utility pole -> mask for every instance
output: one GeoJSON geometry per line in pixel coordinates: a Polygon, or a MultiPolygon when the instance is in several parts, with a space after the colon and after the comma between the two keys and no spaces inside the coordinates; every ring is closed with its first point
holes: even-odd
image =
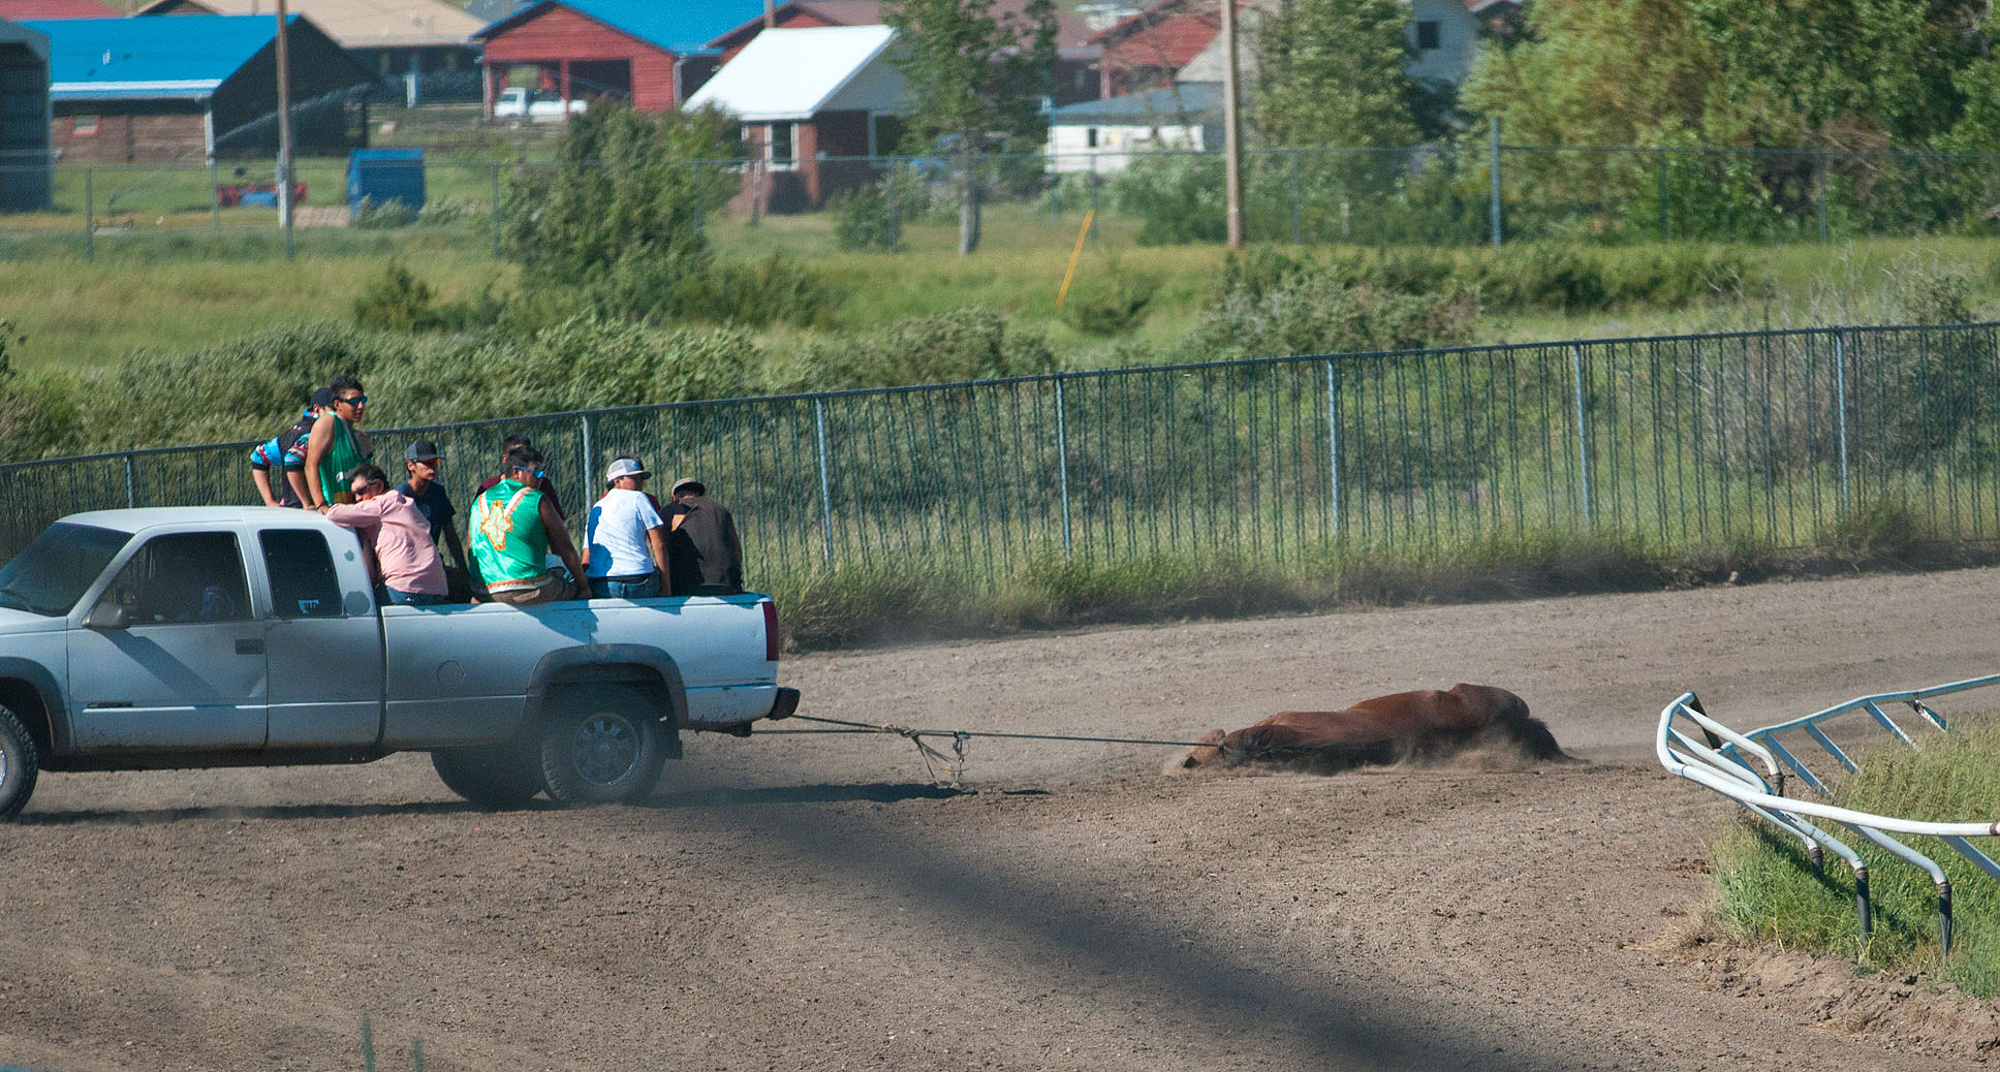
{"type": "Polygon", "coordinates": [[[1238,99],[1238,68],[1236,0],[1221,0],[1220,27],[1225,59],[1224,70],[1224,139],[1228,248],[1232,251],[1242,251],[1244,243],[1240,165],[1240,119],[1238,99]]]}
{"type": "Polygon", "coordinates": [[[765,0],[764,7],[764,28],[769,29],[775,28],[775,6],[776,0],[765,0]]]}
{"type": "Polygon", "coordinates": [[[288,260],[293,254],[292,151],[287,26],[288,21],[287,0],[276,0],[275,61],[276,65],[279,143],[277,170],[277,200],[281,227],[284,232],[288,260]]]}

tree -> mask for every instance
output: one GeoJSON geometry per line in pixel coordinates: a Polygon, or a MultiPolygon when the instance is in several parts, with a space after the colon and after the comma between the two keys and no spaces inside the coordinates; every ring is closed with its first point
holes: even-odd
{"type": "Polygon", "coordinates": [[[1413,145],[1421,134],[1412,106],[1434,95],[1434,90],[1405,73],[1405,64],[1415,55],[1407,34],[1409,7],[1401,0],[1295,0],[1262,20],[1255,36],[1259,53],[1258,122],[1266,137],[1276,144],[1294,146],[1413,145]]]}
{"type": "Polygon", "coordinates": [[[980,157],[997,143],[1019,148],[1038,143],[1046,134],[1046,118],[1040,109],[1055,65],[1055,8],[1052,0],[1030,0],[1019,14],[994,15],[993,0],[893,0],[883,13],[884,22],[900,31],[898,65],[904,75],[910,104],[909,131],[913,151],[926,154],[941,144],[953,154],[962,181],[960,255],[972,253],[980,241],[980,157]]]}
{"type": "Polygon", "coordinates": [[[735,180],[721,165],[701,166],[694,161],[732,156],[727,143],[737,124],[716,109],[646,115],[626,106],[594,103],[587,113],[571,118],[553,167],[532,171],[514,183],[506,213],[506,246],[523,267],[523,279],[531,286],[594,286],[616,279],[628,282],[637,272],[659,280],[678,278],[706,266],[710,253],[701,223],[706,214],[725,204],[735,180]]]}

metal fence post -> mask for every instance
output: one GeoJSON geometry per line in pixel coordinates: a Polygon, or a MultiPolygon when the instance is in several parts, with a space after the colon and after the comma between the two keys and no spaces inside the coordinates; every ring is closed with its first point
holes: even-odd
{"type": "Polygon", "coordinates": [[[1836,327],[1834,334],[1836,409],[1840,487],[1840,506],[1844,513],[1850,506],[1849,465],[1849,445],[1846,413],[1847,405],[1847,395],[1844,371],[1844,332],[1836,327]]]}
{"type": "Polygon", "coordinates": [[[1490,245],[1499,247],[1503,240],[1500,124],[1498,115],[1489,116],[1490,148],[1490,245]]]}
{"type": "Polygon", "coordinates": [[[814,405],[818,445],[817,450],[821,497],[825,560],[831,565],[834,555],[833,520],[831,514],[829,463],[824,405],[824,399],[814,398],[814,405]]]}
{"type": "Polygon", "coordinates": [[[1335,361],[1329,359],[1326,363],[1330,495],[1330,522],[1332,535],[1338,536],[1341,531],[1341,497],[1338,408],[1338,387],[1335,361]]]}
{"type": "MultiPolygon", "coordinates": [[[[1098,153],[1091,153],[1088,158],[1090,167],[1088,185],[1088,211],[1094,216],[1098,209],[1098,188],[1099,180],[1097,167],[1098,159],[1098,153]]],[[[1089,239],[1093,249],[1097,247],[1097,229],[1094,225],[1089,231],[1089,239]]]]}
{"type": "Polygon", "coordinates": [[[1067,561],[1072,552],[1072,528],[1069,487],[1069,468],[1066,435],[1065,396],[1062,376],[1058,373],[1055,380],[1060,487],[1063,533],[1063,544],[1067,561]]]}
{"type": "Polygon", "coordinates": [[[500,183],[501,165],[496,163],[492,166],[491,179],[491,230],[493,257],[497,260],[502,258],[502,213],[500,183]]]}
{"type": "Polygon", "coordinates": [[[586,501],[592,498],[588,493],[592,486],[592,477],[594,452],[593,437],[593,423],[590,413],[582,413],[580,417],[581,432],[580,439],[580,451],[581,463],[579,475],[585,493],[584,497],[586,501]]]}
{"type": "Polygon", "coordinates": [[[94,260],[94,204],[93,169],[86,166],[84,175],[85,195],[85,243],[86,260],[94,260]]]}
{"type": "Polygon", "coordinates": [[[219,163],[212,157],[209,162],[211,194],[211,205],[212,227],[214,234],[219,236],[221,231],[219,189],[219,163]]]}
{"type": "Polygon", "coordinates": [[[124,466],[128,504],[128,508],[136,508],[136,477],[134,456],[128,452],[124,457],[124,466]]]}
{"type": "Polygon", "coordinates": [[[1574,403],[1577,426],[1577,435],[1583,511],[1586,526],[1594,525],[1591,486],[1591,477],[1588,434],[1585,422],[1586,418],[1585,388],[1583,378],[1584,372],[1580,345],[1571,345],[1570,350],[1574,388],[1574,403]]]}

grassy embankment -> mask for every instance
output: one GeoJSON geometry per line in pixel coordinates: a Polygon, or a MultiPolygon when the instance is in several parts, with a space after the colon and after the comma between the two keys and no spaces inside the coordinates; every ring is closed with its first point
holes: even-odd
{"type": "MultiPolygon", "coordinates": [[[[1829,854],[1825,869],[1815,873],[1796,839],[1748,821],[1731,825],[1711,846],[1719,890],[1718,918],[1735,936],[1817,954],[1857,956],[1862,970],[1924,972],[1985,999],[2000,996],[2000,885],[1936,838],[1899,838],[1941,865],[1952,882],[1956,926],[1953,952],[1940,956],[1937,929],[1937,891],[1926,874],[1838,827],[1828,827],[1859,851],[1868,867],[1875,912],[1873,935],[1865,950],[1858,947],[1852,872],[1829,854]]],[[[1870,812],[1929,821],[1984,821],[1995,817],[1993,787],[2000,782],[2000,722],[1961,719],[1951,736],[1925,735],[1922,752],[1886,747],[1838,786],[1831,803],[1870,812]]],[[[1973,844],[1995,852],[1983,838],[1973,844]]]]}
{"type": "MultiPolygon", "coordinates": [[[[404,262],[446,302],[472,296],[489,284],[504,292],[517,284],[514,267],[491,258],[490,227],[478,218],[460,226],[376,231],[300,230],[298,259],[287,262],[276,233],[163,227],[97,237],[95,261],[83,260],[80,234],[25,238],[15,229],[0,261],[0,317],[11,318],[28,341],[9,350],[24,367],[115,365],[136,347],[188,351],[282,323],[348,316],[352,298],[394,258],[404,262]]],[[[1150,275],[1160,286],[1137,327],[1115,340],[1088,335],[1066,323],[1054,301],[1080,216],[999,204],[988,211],[985,245],[970,259],[952,253],[956,227],[946,219],[908,225],[905,250],[894,254],[839,252],[832,241],[830,216],[769,218],[753,229],[740,220],[715,220],[711,230],[721,257],[751,258],[784,251],[824,274],[844,294],[829,329],[766,328],[759,334],[763,345],[780,352],[828,331],[866,331],[908,316],[974,306],[1003,312],[1019,327],[1043,330],[1068,368],[1142,362],[1188,332],[1214,297],[1225,252],[1215,247],[1137,247],[1132,220],[1103,218],[1096,246],[1086,250],[1078,270],[1079,291],[1121,273],[1150,275]]],[[[1718,280],[1713,299],[1676,309],[1629,307],[1570,312],[1557,308],[1486,310],[1473,327],[1478,342],[1507,342],[1884,321],[1888,266],[1917,248],[1975,283],[1974,302],[1983,310],[2000,297],[1988,241],[1977,239],[1873,239],[1831,246],[1739,247],[1743,277],[1718,280]]],[[[1662,256],[1660,246],[1603,250],[1604,258],[1642,261],[1662,256]]]]}

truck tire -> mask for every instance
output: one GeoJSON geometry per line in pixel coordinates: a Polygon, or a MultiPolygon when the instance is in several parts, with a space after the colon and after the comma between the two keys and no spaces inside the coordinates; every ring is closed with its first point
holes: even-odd
{"type": "Polygon", "coordinates": [[[12,820],[26,804],[34,789],[39,774],[39,753],[34,739],[16,716],[8,709],[0,706],[0,821],[12,820]]]}
{"type": "Polygon", "coordinates": [[[568,806],[631,802],[646,796],[658,782],[665,757],[659,711],[646,696],[629,685],[594,685],[561,690],[554,696],[541,738],[542,787],[553,801],[568,806]]]}
{"type": "Polygon", "coordinates": [[[431,754],[434,768],[446,786],[468,801],[490,810],[506,810],[523,806],[541,790],[541,777],[536,755],[516,744],[434,750],[431,754]]]}

